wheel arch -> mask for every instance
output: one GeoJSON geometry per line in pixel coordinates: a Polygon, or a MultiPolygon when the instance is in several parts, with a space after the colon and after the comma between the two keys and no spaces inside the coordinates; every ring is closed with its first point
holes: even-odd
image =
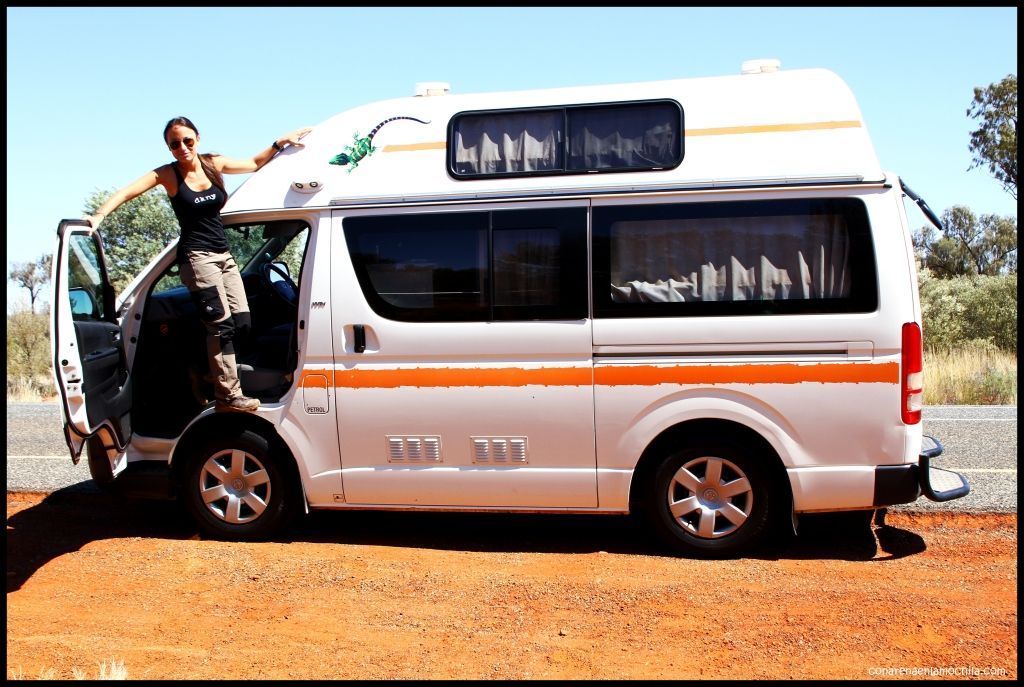
{"type": "Polygon", "coordinates": [[[792,491],[783,460],[771,442],[759,432],[745,424],[729,419],[703,418],[683,421],[665,429],[648,444],[637,463],[630,482],[629,497],[630,511],[643,510],[647,489],[660,463],[675,447],[700,442],[719,442],[726,441],[739,444],[765,457],[769,466],[769,473],[775,486],[788,502],[792,504],[792,491]]]}
{"type": "Polygon", "coordinates": [[[169,457],[170,466],[174,481],[180,487],[184,481],[184,473],[187,463],[187,456],[208,440],[227,435],[238,434],[247,430],[257,434],[267,441],[275,456],[281,456],[283,460],[282,468],[287,472],[292,482],[292,487],[302,499],[304,509],[308,512],[308,501],[298,465],[294,455],[287,443],[279,434],[274,424],[256,414],[250,413],[214,413],[199,418],[189,426],[175,444],[169,457]]]}

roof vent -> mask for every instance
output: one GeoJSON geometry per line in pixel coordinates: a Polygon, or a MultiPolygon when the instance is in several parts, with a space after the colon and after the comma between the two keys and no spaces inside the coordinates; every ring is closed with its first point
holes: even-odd
{"type": "Polygon", "coordinates": [[[781,65],[781,61],[777,59],[756,59],[743,62],[741,68],[741,74],[749,74],[770,73],[779,71],[781,65]]]}
{"type": "Polygon", "coordinates": [[[450,86],[448,82],[420,82],[415,84],[415,96],[437,96],[449,94],[450,86]]]}

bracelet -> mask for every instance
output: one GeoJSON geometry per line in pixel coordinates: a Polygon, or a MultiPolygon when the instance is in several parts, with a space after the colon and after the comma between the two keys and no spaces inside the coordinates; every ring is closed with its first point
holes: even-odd
{"type": "Polygon", "coordinates": [[[275,139],[272,144],[272,147],[276,149],[277,151],[281,151],[285,148],[283,146],[279,145],[278,141],[275,139]]]}

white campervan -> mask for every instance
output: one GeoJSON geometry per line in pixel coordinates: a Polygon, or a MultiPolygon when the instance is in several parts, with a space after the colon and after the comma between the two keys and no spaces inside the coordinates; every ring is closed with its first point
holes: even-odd
{"type": "Polygon", "coordinates": [[[223,214],[252,308],[252,335],[236,344],[244,392],[263,401],[257,413],[216,412],[206,388],[202,328],[169,246],[116,298],[110,289],[100,233],[75,220],[61,221],[53,268],[53,360],[73,460],[85,445],[94,480],[138,491],[154,476],[183,500],[205,533],[248,540],[275,533],[295,513],[314,508],[497,511],[614,514],[644,511],[659,534],[679,551],[697,555],[733,555],[802,513],[873,509],[927,497],[947,501],[970,491],[962,475],[930,466],[943,447],[922,433],[922,333],[915,264],[904,200],[909,194],[933,220],[935,215],[894,174],[882,172],[856,101],[844,81],[825,69],[783,71],[769,61],[745,64],[739,76],[456,96],[442,83],[418,84],[416,96],[368,104],[330,118],[247,180],[230,197],[223,214]]]}

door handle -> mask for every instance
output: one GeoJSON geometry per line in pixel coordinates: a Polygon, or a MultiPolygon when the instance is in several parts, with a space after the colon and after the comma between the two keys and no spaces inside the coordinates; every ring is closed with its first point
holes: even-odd
{"type": "Polygon", "coordinates": [[[357,324],[353,326],[353,347],[355,353],[363,353],[366,348],[366,338],[365,325],[357,324]]]}

